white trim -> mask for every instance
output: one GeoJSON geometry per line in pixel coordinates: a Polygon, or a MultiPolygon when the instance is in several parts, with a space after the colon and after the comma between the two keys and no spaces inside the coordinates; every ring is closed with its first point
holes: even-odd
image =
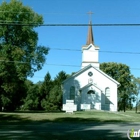
{"type": "Polygon", "coordinates": [[[93,86],[98,89],[102,92],[101,87],[100,89],[97,85],[90,83],[80,88],[80,90],[81,90],[92,85],[93,86]]]}
{"type": "Polygon", "coordinates": [[[90,64],[89,65],[78,71],[78,72],[71,76],[67,79],[62,82],[63,83],[74,77],[75,77],[86,70],[92,67],[93,68],[99,72],[103,75],[107,77],[107,78],[111,80],[118,85],[119,88],[120,84],[120,83],[115,80],[111,77],[109,76],[99,69],[96,68],[90,64]]]}
{"type": "Polygon", "coordinates": [[[91,48],[92,47],[96,48],[95,49],[95,50],[99,50],[100,48],[99,47],[92,44],[88,45],[86,45],[82,47],[82,50],[87,50],[91,48]]]}

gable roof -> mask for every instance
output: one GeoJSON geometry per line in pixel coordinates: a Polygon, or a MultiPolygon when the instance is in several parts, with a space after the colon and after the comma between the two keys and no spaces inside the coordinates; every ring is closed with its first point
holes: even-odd
{"type": "Polygon", "coordinates": [[[83,89],[92,85],[101,91],[102,91],[97,85],[92,83],[88,83],[88,84],[84,86],[81,88],[79,89],[83,89]]]}
{"type": "Polygon", "coordinates": [[[88,84],[84,86],[81,88],[80,89],[80,90],[90,86],[94,84],[91,83],[88,83],[88,84]]]}
{"type": "Polygon", "coordinates": [[[96,68],[90,64],[89,65],[80,70],[73,75],[68,78],[61,83],[64,83],[70,79],[77,76],[87,70],[92,67],[93,68],[99,72],[106,77],[118,85],[119,88],[120,84],[120,83],[111,77],[109,76],[105,73],[99,69],[96,68]]]}

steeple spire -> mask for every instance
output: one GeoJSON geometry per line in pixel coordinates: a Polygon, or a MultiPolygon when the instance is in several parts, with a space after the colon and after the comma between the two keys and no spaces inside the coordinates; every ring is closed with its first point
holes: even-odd
{"type": "Polygon", "coordinates": [[[89,24],[88,33],[86,45],[88,45],[93,44],[94,46],[94,42],[92,28],[92,22],[90,20],[89,24]]]}
{"type": "MultiPolygon", "coordinates": [[[[97,46],[95,46],[94,41],[92,27],[92,22],[90,21],[92,21],[90,18],[89,22],[90,20],[88,28],[88,33],[86,45],[85,44],[82,48],[82,65],[81,69],[82,68],[89,65],[90,64],[98,69],[99,69],[99,64],[100,66],[98,58],[99,54],[99,47],[97,46]]],[[[87,13],[91,16],[92,12],[87,13]]]]}

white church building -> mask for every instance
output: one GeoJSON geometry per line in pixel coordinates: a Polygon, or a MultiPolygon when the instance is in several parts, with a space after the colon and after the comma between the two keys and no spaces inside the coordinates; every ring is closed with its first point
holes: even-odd
{"type": "Polygon", "coordinates": [[[80,70],[64,81],[63,81],[62,85],[63,93],[63,104],[66,104],[66,100],[74,100],[74,104],[77,105],[77,110],[87,109],[86,108],[86,107],[89,109],[102,110],[117,111],[117,88],[121,85],[118,82],[100,70],[100,66],[98,58],[99,58],[99,47],[95,46],[93,36],[92,28],[92,24],[90,21],[88,32],[87,42],[85,46],[82,47],[82,63],[81,70],[80,70]]]}

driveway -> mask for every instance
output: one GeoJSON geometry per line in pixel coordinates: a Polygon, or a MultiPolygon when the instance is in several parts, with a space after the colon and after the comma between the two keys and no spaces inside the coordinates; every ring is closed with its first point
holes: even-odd
{"type": "Polygon", "coordinates": [[[10,124],[1,124],[0,127],[0,140],[7,140],[5,139],[16,140],[23,139],[23,140],[27,139],[31,139],[48,140],[108,140],[110,139],[115,140],[124,139],[128,140],[127,135],[127,131],[130,130],[134,129],[136,131],[140,129],[140,123],[82,123],[62,123],[46,122],[48,123],[42,122],[38,122],[40,123],[28,123],[16,124],[18,123],[10,124]]]}

